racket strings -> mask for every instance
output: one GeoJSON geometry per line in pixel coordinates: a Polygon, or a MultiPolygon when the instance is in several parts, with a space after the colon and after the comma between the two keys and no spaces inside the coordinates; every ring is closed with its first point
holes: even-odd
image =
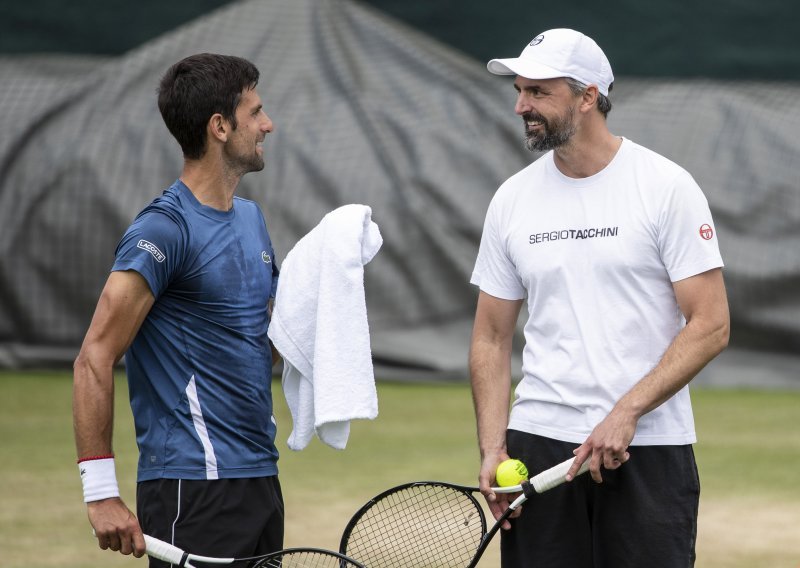
{"type": "Polygon", "coordinates": [[[484,529],[483,517],[479,507],[468,494],[450,487],[422,484],[405,488],[382,498],[365,511],[351,531],[345,553],[369,567],[384,568],[441,568],[454,567],[462,568],[468,565],[480,542],[484,529]]]}
{"type": "Polygon", "coordinates": [[[298,550],[272,555],[262,560],[252,564],[251,568],[360,568],[359,564],[350,561],[346,558],[330,553],[322,551],[298,550]]]}

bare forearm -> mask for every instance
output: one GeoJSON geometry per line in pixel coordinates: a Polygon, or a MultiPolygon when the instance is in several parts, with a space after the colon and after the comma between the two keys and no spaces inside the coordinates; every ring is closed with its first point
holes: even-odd
{"type": "Polygon", "coordinates": [[[523,300],[502,300],[481,291],[479,295],[475,321],[470,348],[470,371],[478,434],[479,446],[483,462],[490,455],[496,457],[506,453],[506,431],[508,424],[511,375],[510,368],[514,329],[523,300]]]}
{"type": "Polygon", "coordinates": [[[470,372],[474,406],[476,415],[479,449],[483,458],[488,454],[504,453],[506,448],[505,442],[510,400],[510,351],[496,345],[475,341],[470,352],[470,372]]]}
{"type": "Polygon", "coordinates": [[[693,321],[688,323],[673,341],[656,367],[634,386],[616,405],[615,411],[629,413],[637,419],[661,405],[692,380],[702,368],[726,347],[728,339],[727,321],[713,323],[693,321]]]}
{"type": "MultiPolygon", "coordinates": [[[[507,458],[506,433],[509,415],[510,383],[510,347],[504,347],[502,343],[484,342],[474,339],[470,351],[470,371],[477,426],[481,465],[478,478],[482,493],[485,495],[490,510],[495,519],[499,518],[508,505],[506,495],[497,496],[490,489],[495,479],[495,473],[498,463],[507,458]]],[[[510,528],[509,522],[505,521],[503,528],[510,528]]]]}
{"type": "Polygon", "coordinates": [[[73,405],[73,416],[76,445],[79,457],[111,454],[112,444],[114,387],[113,368],[127,350],[154,302],[154,298],[147,283],[141,275],[132,271],[112,272],[101,295],[92,321],[74,366],[73,405]]]}
{"type": "Polygon", "coordinates": [[[729,331],[729,313],[721,269],[717,268],[673,283],[677,303],[687,322],[686,326],[679,332],[662,357],[658,364],[619,400],[612,410],[595,428],[583,444],[575,452],[576,458],[567,476],[567,480],[575,476],[581,464],[589,459],[591,476],[598,483],[602,482],[601,466],[611,470],[618,468],[630,458],[628,448],[634,437],[639,419],[662,404],[684,387],[712,359],[727,346],[729,331]]]}
{"type": "Polygon", "coordinates": [[[113,380],[113,369],[112,364],[96,365],[83,352],[75,362],[73,390],[73,420],[76,449],[79,458],[112,454],[114,385],[113,380]]]}

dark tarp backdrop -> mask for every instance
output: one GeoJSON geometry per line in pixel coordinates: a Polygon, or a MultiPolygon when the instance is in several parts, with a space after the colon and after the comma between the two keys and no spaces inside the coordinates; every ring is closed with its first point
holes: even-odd
{"type": "MultiPolygon", "coordinates": [[[[236,54],[252,59],[262,71],[259,91],[277,128],[265,143],[266,170],[243,177],[239,193],[262,204],[279,260],[330,210],[348,203],[369,204],[384,237],[384,247],[366,268],[365,277],[373,353],[378,377],[464,380],[476,291],[468,283],[488,201],[503,180],[537,157],[522,147],[522,123],[514,114],[512,81],[487,74],[484,61],[418,31],[367,5],[345,0],[252,0],[227,4],[118,55],[4,54],[0,64],[0,368],[69,363],[75,356],[112,262],[117,241],[138,211],[177,178],[182,162],[179,148],[166,130],[156,109],[155,89],[163,70],[183,56],[202,51],[236,54]]],[[[733,318],[732,347],[725,367],[705,375],[712,384],[767,384],[800,378],[795,357],[800,350],[800,193],[795,166],[800,147],[795,135],[800,128],[798,77],[722,78],[693,73],[677,78],[618,71],[635,60],[653,63],[697,52],[697,60],[715,56],[700,46],[674,45],[660,25],[652,32],[626,28],[620,38],[599,24],[588,30],[608,52],[617,76],[609,122],[611,130],[662,153],[691,171],[708,197],[720,239],[733,318]],[[751,371],[766,365],[777,372],[768,378],[751,371]],[[660,57],[636,57],[651,50],[660,57]]],[[[534,31],[502,31],[513,47],[487,56],[514,56],[532,34],[552,26],[537,26],[534,31]]],[[[484,34],[501,35],[497,28],[505,20],[519,26],[518,10],[489,14],[484,34]]],[[[769,36],[766,45],[784,47],[788,58],[798,41],[769,36]]],[[[726,60],[728,69],[751,64],[736,51],[726,60]]],[[[758,35],[743,40],[756,52],[758,35]]],[[[574,14],[578,29],[586,14],[574,14]]]]}
{"type": "MultiPolygon", "coordinates": [[[[531,4],[530,0],[389,0],[361,0],[482,62],[502,54],[517,55],[525,40],[546,29],[564,27],[578,29],[597,39],[612,63],[617,76],[670,77],[699,77],[743,80],[800,80],[800,46],[795,27],[800,18],[800,3],[781,0],[674,0],[651,2],[636,0],[609,0],[601,4],[588,0],[531,4]]],[[[67,53],[120,55],[213,9],[230,4],[232,0],[79,0],[8,0],[0,5],[0,53],[67,53]]]]}

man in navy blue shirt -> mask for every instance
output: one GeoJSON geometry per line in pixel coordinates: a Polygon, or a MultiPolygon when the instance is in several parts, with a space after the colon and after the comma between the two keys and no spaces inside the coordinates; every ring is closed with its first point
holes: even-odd
{"type": "MultiPolygon", "coordinates": [[[[157,102],[165,123],[182,148],[185,161],[181,177],[139,214],[118,244],[115,261],[74,367],[74,424],[78,459],[89,518],[101,548],[141,557],[145,551],[143,532],[193,552],[209,556],[246,557],[281,549],[283,542],[283,502],[279,483],[270,387],[273,358],[267,335],[269,308],[277,286],[278,272],[264,218],[257,204],[233,195],[243,174],[264,168],[263,141],[274,128],[255,89],[260,74],[251,62],[237,57],[199,53],[174,64],[161,80],[157,102]],[[136,517],[119,497],[112,448],[113,406],[113,366],[124,354],[139,452],[136,517]]],[[[150,566],[167,565],[151,558],[150,566]]]]}

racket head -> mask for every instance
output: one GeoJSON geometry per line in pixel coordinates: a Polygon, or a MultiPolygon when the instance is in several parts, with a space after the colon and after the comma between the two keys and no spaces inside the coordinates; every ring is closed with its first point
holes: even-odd
{"type": "Polygon", "coordinates": [[[261,557],[249,566],[253,568],[366,568],[363,564],[343,554],[334,551],[315,548],[289,548],[261,557]]]}
{"type": "Polygon", "coordinates": [[[344,530],[339,551],[370,567],[391,568],[463,568],[468,565],[477,550],[486,531],[486,520],[482,507],[473,495],[477,488],[433,481],[421,481],[403,484],[387,490],[373,498],[354,514],[344,530]]]}

